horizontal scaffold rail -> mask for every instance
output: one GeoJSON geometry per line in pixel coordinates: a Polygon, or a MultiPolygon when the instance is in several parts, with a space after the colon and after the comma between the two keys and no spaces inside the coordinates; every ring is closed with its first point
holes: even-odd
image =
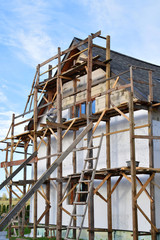
{"type": "Polygon", "coordinates": [[[21,209],[24,205],[30,198],[39,188],[48,178],[51,174],[62,162],[72,151],[81,140],[88,132],[92,128],[93,124],[92,122],[87,125],[87,126],[78,136],[73,142],[66,150],[67,151],[63,152],[61,156],[57,158],[54,162],[45,172],[39,179],[35,184],[18,203],[2,220],[0,223],[0,231],[2,231],[10,222],[13,218],[21,209]]]}
{"type": "Polygon", "coordinates": [[[17,175],[35,156],[36,158],[37,153],[36,150],[32,155],[23,162],[6,180],[4,180],[0,186],[0,190],[11,181],[13,177],[17,175]]]}

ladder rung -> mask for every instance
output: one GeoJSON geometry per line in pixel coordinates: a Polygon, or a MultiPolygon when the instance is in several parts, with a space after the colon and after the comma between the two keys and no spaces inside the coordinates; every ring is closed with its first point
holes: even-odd
{"type": "Polygon", "coordinates": [[[95,146],[91,147],[88,147],[87,150],[95,149],[101,147],[99,146],[95,146]]]}
{"type": "Polygon", "coordinates": [[[85,215],[83,214],[71,214],[72,217],[83,217],[85,215]]]}
{"type": "Polygon", "coordinates": [[[72,204],[79,205],[86,205],[86,202],[75,202],[72,204]]]}
{"type": "Polygon", "coordinates": [[[86,183],[90,183],[92,181],[90,180],[80,180],[79,183],[84,183],[82,182],[86,183]]]}
{"type": "Polygon", "coordinates": [[[80,227],[69,226],[68,228],[71,229],[79,229],[80,227]]]}
{"type": "Polygon", "coordinates": [[[89,169],[85,169],[81,171],[85,172],[90,172],[96,170],[93,168],[89,169]]]}
{"type": "Polygon", "coordinates": [[[97,158],[98,157],[94,157],[90,158],[86,158],[85,161],[96,160],[97,158]]]}
{"type": "Polygon", "coordinates": [[[90,192],[88,191],[78,191],[75,193],[80,194],[86,194],[90,192]]]}

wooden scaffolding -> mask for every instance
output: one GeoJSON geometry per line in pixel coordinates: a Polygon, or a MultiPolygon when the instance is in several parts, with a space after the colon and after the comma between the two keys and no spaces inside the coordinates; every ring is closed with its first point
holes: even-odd
{"type": "MultiPolygon", "coordinates": [[[[122,179],[124,178],[131,183],[132,195],[132,209],[133,239],[138,240],[139,231],[138,233],[137,211],[140,211],[143,216],[151,225],[151,232],[152,240],[156,240],[156,234],[158,230],[155,223],[154,180],[155,174],[160,172],[160,169],[154,168],[153,153],[153,139],[160,140],[160,136],[153,136],[152,123],[152,112],[153,108],[158,108],[160,103],[153,103],[153,94],[152,73],[152,69],[142,69],[149,72],[148,84],[149,90],[149,97],[148,102],[141,102],[134,99],[134,85],[133,72],[136,67],[129,66],[128,71],[122,72],[114,76],[110,76],[110,37],[102,37],[100,31],[90,35],[85,39],[63,51],[59,47],[57,55],[38,65],[36,71],[30,93],[23,113],[16,117],[13,113],[11,125],[5,139],[0,141],[7,145],[1,150],[6,152],[6,156],[5,161],[1,162],[1,167],[6,171],[6,180],[0,186],[0,190],[5,186],[9,194],[9,212],[0,223],[0,232],[7,226],[9,230],[9,237],[11,237],[11,228],[17,227],[11,224],[14,217],[18,216],[19,224],[19,235],[24,236],[25,218],[25,203],[34,193],[34,222],[32,226],[34,230],[34,239],[37,235],[37,228],[45,216],[45,236],[49,236],[49,231],[56,230],[56,239],[60,240],[62,236],[62,231],[66,230],[66,226],[62,226],[62,211],[69,215],[71,215],[67,210],[63,208],[63,201],[71,194],[76,195],[76,187],[79,182],[81,174],[77,173],[76,152],[86,150],[86,147],[80,148],[76,148],[77,143],[87,134],[87,141],[89,146],[90,139],[101,137],[94,134],[96,129],[101,121],[106,122],[106,131],[104,135],[106,138],[106,169],[100,170],[96,170],[94,178],[102,181],[96,188],[92,187],[87,204],[88,208],[88,231],[90,240],[94,239],[94,234],[96,230],[94,226],[94,195],[97,195],[107,203],[107,212],[108,226],[106,226],[109,240],[112,239],[112,201],[112,194],[122,179]],[[110,149],[110,135],[117,134],[128,131],[130,135],[130,153],[131,167],[111,168],[110,149]],[[135,162],[135,139],[148,139],[149,143],[149,167],[136,167],[135,162]],[[105,107],[103,111],[92,114],[91,107],[91,87],[106,82],[106,90],[99,95],[101,96],[106,95],[106,100],[105,107]],[[62,141],[68,132],[73,130],[73,143],[67,150],[68,155],[72,150],[73,174],[66,176],[62,176],[62,163],[66,156],[66,151],[62,153],[62,141]],[[54,184],[57,179],[57,222],[56,226],[51,226],[49,219],[51,206],[50,197],[50,183],[54,184]],[[92,50],[94,46],[93,40],[98,37],[106,40],[106,60],[103,62],[98,60],[98,57],[93,57],[92,50]],[[110,123],[111,117],[121,115],[129,121],[129,128],[113,132],[110,131],[110,123]],[[129,101],[118,106],[115,106],[110,99],[110,94],[125,88],[129,91],[129,101]],[[62,106],[62,102],[69,96],[73,96],[75,102],[67,107],[72,107],[73,115],[73,119],[62,122],[62,110],[66,109],[62,106]],[[76,98],[78,92],[86,90],[86,114],[76,118],[76,105],[79,103],[76,98]],[[45,108],[49,109],[56,104],[57,119],[57,123],[41,123],[39,127],[40,120],[46,115],[45,108]],[[144,109],[148,111],[148,123],[140,126],[135,126],[134,119],[134,112],[140,109],[144,109]],[[144,191],[150,202],[150,210],[151,214],[150,219],[136,202],[138,198],[144,191]],[[98,81],[92,82],[92,71],[100,67],[106,68],[106,78],[98,81]],[[46,205],[45,210],[39,218],[37,218],[37,209],[38,193],[45,199],[46,205]],[[46,159],[46,170],[42,176],[38,179],[37,172],[38,174],[37,162],[46,159]],[[78,90],[77,85],[78,80],[77,76],[82,76],[87,74],[87,84],[85,88],[78,90]],[[63,84],[72,80],[73,82],[73,94],[63,94],[63,84]],[[130,72],[130,84],[118,85],[119,78],[127,72],[130,72]],[[32,164],[34,165],[34,179],[27,180],[27,166],[32,164]],[[87,56],[80,64],[72,66],[74,61],[82,52],[87,52],[87,56]],[[57,154],[51,154],[51,135],[57,140],[57,154]],[[15,135],[15,127],[28,123],[28,128],[22,133],[15,135]],[[38,157],[38,152],[42,142],[46,147],[46,157],[38,157]],[[107,181],[107,199],[100,194],[99,190],[102,186],[107,181]],[[135,129],[148,128],[148,135],[135,135],[135,129]],[[13,177],[23,169],[23,179],[18,181],[12,181],[13,177]],[[19,203],[12,209],[12,196],[14,195],[20,199],[19,203]],[[12,160],[15,153],[23,154],[24,158],[20,160],[12,160]],[[143,185],[140,179],[141,174],[148,176],[147,180],[143,185]],[[87,48],[77,52],[76,48],[88,43],[87,48]],[[57,178],[51,178],[50,175],[57,167],[57,178]],[[85,127],[82,135],[77,137],[77,132],[81,127],[85,127]],[[115,177],[119,177],[113,187],[111,187],[111,179],[115,177]],[[29,154],[27,149],[33,144],[33,154],[29,154]],[[51,158],[54,156],[58,157],[55,163],[51,165],[51,158]],[[67,188],[72,181],[72,189],[67,194],[67,188]],[[27,115],[31,117],[22,121],[17,121],[27,115]],[[140,184],[141,188],[137,193],[137,185],[136,181],[140,184]],[[150,183],[150,193],[145,189],[150,183]],[[110,84],[111,79],[115,81],[112,88],[110,84]],[[57,61],[55,66],[47,64],[57,61]],[[46,192],[42,186],[43,182],[46,186],[46,192]],[[48,69],[43,72],[44,66],[48,66],[48,69]],[[46,74],[48,74],[47,80],[42,77],[46,74]],[[20,194],[13,190],[14,185],[20,194]],[[13,166],[18,166],[14,172],[13,166]],[[64,182],[66,186],[62,192],[64,182]],[[129,117],[125,114],[129,112],[129,117]]],[[[73,217],[73,235],[72,239],[77,239],[76,217],[73,217]]],[[[85,172],[85,179],[90,179],[94,162],[90,161],[90,171],[85,172]]],[[[92,158],[93,150],[90,146],[88,155],[92,158]]]]}

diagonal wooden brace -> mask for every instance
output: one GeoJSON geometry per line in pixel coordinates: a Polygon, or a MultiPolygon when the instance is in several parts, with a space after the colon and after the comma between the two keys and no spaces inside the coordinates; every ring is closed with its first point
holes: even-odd
{"type": "Polygon", "coordinates": [[[146,188],[147,186],[151,181],[154,177],[155,175],[155,173],[153,173],[150,177],[149,179],[148,177],[148,180],[146,182],[139,191],[135,197],[134,200],[137,200],[138,198],[141,194],[146,188]]]}

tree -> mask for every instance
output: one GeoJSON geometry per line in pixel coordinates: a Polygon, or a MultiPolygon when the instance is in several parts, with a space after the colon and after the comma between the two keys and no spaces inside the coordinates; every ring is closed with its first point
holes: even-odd
{"type": "Polygon", "coordinates": [[[7,200],[7,198],[6,193],[3,193],[2,198],[2,200],[7,200]]]}

